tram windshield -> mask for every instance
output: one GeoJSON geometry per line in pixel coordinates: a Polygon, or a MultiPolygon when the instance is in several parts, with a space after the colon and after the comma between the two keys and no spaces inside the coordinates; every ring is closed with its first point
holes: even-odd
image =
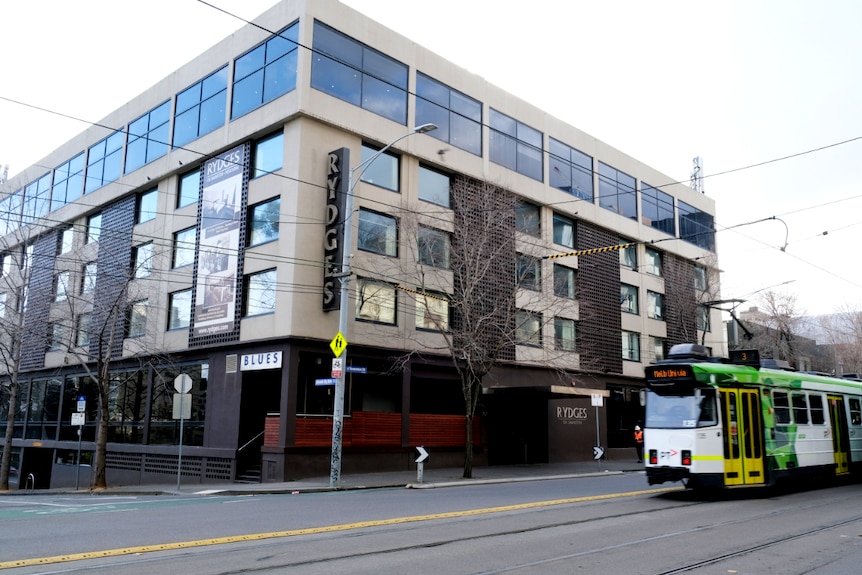
{"type": "Polygon", "coordinates": [[[718,424],[716,393],[713,388],[699,388],[694,390],[694,394],[678,395],[659,394],[647,388],[646,395],[646,413],[645,428],[664,428],[668,429],[706,427],[718,424]]]}

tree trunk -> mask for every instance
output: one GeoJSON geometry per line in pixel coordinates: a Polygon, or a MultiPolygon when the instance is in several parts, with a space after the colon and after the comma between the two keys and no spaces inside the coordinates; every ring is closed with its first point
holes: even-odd
{"type": "Polygon", "coordinates": [[[18,386],[17,381],[13,381],[10,385],[9,407],[7,415],[7,422],[2,455],[2,463],[0,463],[0,491],[9,491],[9,476],[11,468],[12,442],[14,433],[15,417],[15,413],[17,409],[18,386]]]}
{"type": "Polygon", "coordinates": [[[466,429],[465,454],[463,475],[462,477],[466,479],[472,478],[473,462],[473,413],[468,413],[465,418],[466,429]]]}
{"type": "Polygon", "coordinates": [[[98,412],[99,416],[96,437],[96,446],[93,467],[93,477],[91,486],[91,490],[101,490],[107,488],[106,475],[106,463],[108,423],[109,416],[108,409],[108,394],[110,383],[108,368],[110,364],[106,362],[99,368],[98,375],[99,379],[98,383],[99,397],[98,412]]]}

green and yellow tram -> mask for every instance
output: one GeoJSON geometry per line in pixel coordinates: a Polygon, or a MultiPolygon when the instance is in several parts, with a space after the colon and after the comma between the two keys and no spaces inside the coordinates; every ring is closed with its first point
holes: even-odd
{"type": "Polygon", "coordinates": [[[862,473],[862,380],[831,377],[765,366],[756,350],[732,351],[730,360],[710,358],[702,345],[686,344],[672,349],[667,359],[646,368],[645,415],[644,431],[646,472],[650,484],[680,481],[693,488],[723,488],[772,485],[778,481],[806,476],[837,476],[862,473]]]}

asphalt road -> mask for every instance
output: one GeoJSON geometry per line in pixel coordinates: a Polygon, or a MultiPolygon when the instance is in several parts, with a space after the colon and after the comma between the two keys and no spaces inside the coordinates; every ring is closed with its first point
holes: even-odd
{"type": "Polygon", "coordinates": [[[57,573],[168,574],[290,573],[315,574],[492,573],[590,573],[639,574],[699,573],[857,575],[862,558],[862,507],[855,502],[862,494],[862,485],[848,485],[808,491],[756,493],[738,491],[715,501],[679,491],[647,490],[642,473],[613,476],[422,490],[382,489],[293,495],[132,497],[79,495],[71,496],[32,495],[0,498],[0,569],[15,573],[57,573]]]}

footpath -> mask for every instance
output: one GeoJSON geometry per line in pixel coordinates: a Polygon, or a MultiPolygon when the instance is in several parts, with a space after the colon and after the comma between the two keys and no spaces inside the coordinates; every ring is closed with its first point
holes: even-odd
{"type": "MultiPolygon", "coordinates": [[[[570,462],[565,463],[475,467],[471,479],[462,478],[463,468],[425,468],[420,483],[417,470],[411,470],[365,473],[343,473],[337,486],[330,487],[330,477],[317,477],[272,483],[246,483],[232,482],[212,484],[191,482],[170,483],[120,486],[110,486],[105,490],[92,493],[98,495],[227,495],[290,494],[380,488],[403,488],[424,489],[487,484],[603,476],[626,473],[643,473],[644,465],[633,459],[570,462]]],[[[3,493],[8,495],[25,494],[90,493],[88,489],[57,488],[46,490],[16,490],[3,493]]]]}

